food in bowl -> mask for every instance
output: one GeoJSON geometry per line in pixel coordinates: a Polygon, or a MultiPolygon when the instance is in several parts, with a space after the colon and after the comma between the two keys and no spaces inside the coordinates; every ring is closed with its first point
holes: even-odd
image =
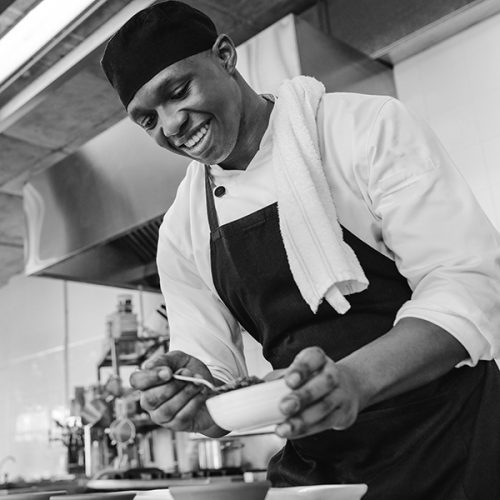
{"type": "Polygon", "coordinates": [[[246,377],[241,377],[237,378],[218,387],[213,391],[213,395],[220,394],[243,388],[262,383],[265,381],[255,376],[248,376],[246,377]]]}
{"type": "Polygon", "coordinates": [[[259,383],[242,388],[232,390],[209,398],[206,402],[209,413],[216,424],[222,428],[231,431],[253,429],[279,423],[286,419],[279,407],[281,400],[292,391],[283,378],[271,381],[259,383]]]}

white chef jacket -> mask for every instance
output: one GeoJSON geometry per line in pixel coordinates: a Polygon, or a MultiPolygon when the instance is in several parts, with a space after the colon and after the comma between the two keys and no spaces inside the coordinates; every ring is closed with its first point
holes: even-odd
{"type": "MultiPolygon", "coordinates": [[[[442,327],[461,342],[471,357],[464,363],[472,365],[498,356],[500,345],[500,236],[480,207],[468,186],[433,133],[394,98],[347,93],[329,93],[322,99],[317,116],[320,151],[327,179],[331,188],[340,224],[369,245],[394,260],[400,273],[408,280],[413,296],[398,311],[395,323],[406,317],[421,318],[442,327]]],[[[160,228],[157,261],[162,291],[166,302],[171,332],[170,350],[182,350],[202,360],[216,377],[224,381],[246,374],[240,326],[220,299],[214,287],[210,268],[209,229],[205,197],[204,165],[194,161],[190,164],[173,203],[160,228]]],[[[217,165],[210,166],[214,184],[226,187],[226,195],[214,198],[220,225],[230,222],[256,211],[276,201],[271,154],[273,139],[270,125],[261,141],[260,148],[246,170],[225,170],[217,165]]]]}

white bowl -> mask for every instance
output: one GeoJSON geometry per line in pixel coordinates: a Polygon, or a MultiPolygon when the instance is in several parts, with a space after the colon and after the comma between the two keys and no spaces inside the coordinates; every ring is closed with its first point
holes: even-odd
{"type": "Polygon", "coordinates": [[[174,500],[264,500],[271,484],[267,481],[262,482],[248,483],[241,482],[213,483],[207,485],[195,486],[176,486],[170,488],[170,494],[174,500]]]}
{"type": "Polygon", "coordinates": [[[338,485],[322,485],[276,488],[271,488],[268,493],[265,500],[360,500],[364,495],[368,489],[366,484],[342,484],[338,485]]]}
{"type": "Polygon", "coordinates": [[[258,384],[221,394],[208,399],[206,403],[209,412],[215,423],[227,431],[246,430],[279,423],[286,419],[279,409],[280,400],[292,391],[286,384],[283,378],[272,381],[258,384]]]}

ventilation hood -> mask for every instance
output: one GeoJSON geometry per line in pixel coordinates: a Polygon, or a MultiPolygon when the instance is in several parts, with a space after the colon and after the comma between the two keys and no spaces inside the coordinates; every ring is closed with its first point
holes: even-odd
{"type": "Polygon", "coordinates": [[[177,188],[186,170],[188,160],[158,147],[147,135],[129,120],[123,120],[85,145],[81,149],[50,168],[35,175],[25,184],[23,193],[27,232],[25,251],[25,270],[27,274],[116,286],[160,290],[155,261],[158,231],[163,215],[174,199],[177,188]]]}

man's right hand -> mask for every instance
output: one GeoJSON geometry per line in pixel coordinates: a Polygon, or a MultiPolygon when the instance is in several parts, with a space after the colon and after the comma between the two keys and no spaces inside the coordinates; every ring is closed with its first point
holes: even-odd
{"type": "Polygon", "coordinates": [[[162,426],[176,431],[199,432],[211,437],[219,437],[226,434],[226,430],[220,428],[214,423],[207,410],[205,403],[207,396],[206,391],[201,386],[176,380],[172,376],[174,372],[190,376],[199,375],[213,383],[215,382],[208,369],[200,360],[180,351],[174,351],[150,359],[144,364],[142,369],[131,374],[130,381],[132,387],[141,391],[140,401],[142,408],[148,412],[154,422],[162,426]]]}

